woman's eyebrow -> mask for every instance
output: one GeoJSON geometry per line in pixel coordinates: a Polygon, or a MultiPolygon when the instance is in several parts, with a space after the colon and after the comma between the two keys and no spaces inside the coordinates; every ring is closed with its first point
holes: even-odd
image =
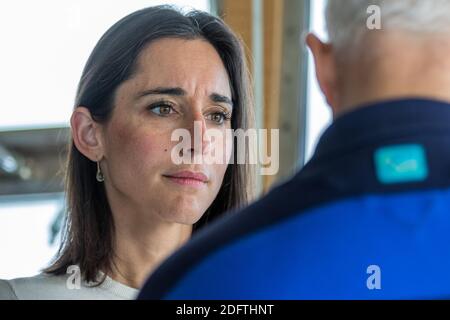
{"type": "Polygon", "coordinates": [[[177,87],[178,88],[171,88],[157,87],[159,88],[150,89],[142,91],[137,94],[136,99],[139,99],[145,96],[150,95],[167,95],[178,96],[182,96],[186,95],[186,91],[181,88],[177,87]]]}
{"type": "Polygon", "coordinates": [[[229,104],[232,109],[234,104],[233,102],[230,98],[226,97],[226,96],[215,93],[212,93],[210,96],[211,101],[218,103],[224,103],[229,104]]]}
{"type": "MultiPolygon", "coordinates": [[[[145,96],[150,95],[164,95],[179,96],[183,96],[187,95],[186,91],[183,89],[179,87],[157,87],[159,88],[150,89],[142,91],[137,94],[136,99],[139,99],[145,96]]],[[[229,97],[216,93],[212,93],[209,97],[211,101],[218,103],[224,103],[229,104],[232,108],[233,106],[233,102],[229,97]]]]}

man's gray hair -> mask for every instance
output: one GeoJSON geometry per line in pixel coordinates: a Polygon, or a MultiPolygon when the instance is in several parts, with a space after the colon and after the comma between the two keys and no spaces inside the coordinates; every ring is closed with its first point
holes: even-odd
{"type": "Polygon", "coordinates": [[[367,25],[368,20],[372,14],[370,9],[374,7],[380,12],[381,30],[390,30],[394,29],[419,33],[450,32],[450,0],[328,0],[326,11],[326,20],[328,33],[330,42],[334,44],[337,48],[352,45],[355,40],[370,30],[367,25]]]}

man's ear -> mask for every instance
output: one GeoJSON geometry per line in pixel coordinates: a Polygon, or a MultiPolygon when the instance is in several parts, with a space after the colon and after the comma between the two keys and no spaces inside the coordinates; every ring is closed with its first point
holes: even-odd
{"type": "Polygon", "coordinates": [[[307,35],[306,42],[307,45],[311,51],[314,59],[316,75],[320,88],[326,98],[327,102],[333,110],[333,113],[337,114],[338,95],[336,61],[334,49],[332,45],[322,42],[318,37],[311,33],[307,35]]]}
{"type": "Polygon", "coordinates": [[[100,161],[104,156],[103,135],[101,125],[94,121],[89,110],[84,107],[77,107],[73,113],[70,121],[74,143],[78,150],[86,157],[93,161],[100,161]]]}

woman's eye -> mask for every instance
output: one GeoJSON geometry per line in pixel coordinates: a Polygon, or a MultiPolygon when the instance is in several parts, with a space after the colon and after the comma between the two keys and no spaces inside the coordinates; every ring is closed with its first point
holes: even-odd
{"type": "Polygon", "coordinates": [[[217,123],[218,124],[222,124],[226,121],[230,119],[230,116],[226,114],[221,112],[216,112],[218,113],[213,113],[208,116],[208,119],[212,121],[217,123]]]}
{"type": "Polygon", "coordinates": [[[172,106],[165,104],[160,104],[158,105],[152,106],[148,109],[152,112],[160,116],[165,116],[169,115],[174,112],[174,110],[172,106]]]}
{"type": "Polygon", "coordinates": [[[211,113],[207,118],[209,118],[207,119],[215,122],[218,124],[222,124],[226,121],[230,120],[231,118],[231,116],[229,114],[221,112],[211,113]]]}

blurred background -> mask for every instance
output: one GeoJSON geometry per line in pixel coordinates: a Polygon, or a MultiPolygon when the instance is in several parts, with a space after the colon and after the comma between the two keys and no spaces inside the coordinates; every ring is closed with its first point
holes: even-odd
{"type": "Polygon", "coordinates": [[[77,84],[88,56],[102,34],[120,18],[138,9],[159,4],[173,4],[185,10],[196,8],[222,17],[242,39],[245,43],[253,77],[257,109],[257,124],[259,128],[280,129],[280,169],[278,175],[259,177],[258,187],[261,194],[291,176],[310,159],[320,134],[331,122],[331,114],[316,83],[312,59],[303,42],[306,33],[311,30],[326,40],[323,12],[326,0],[174,0],[170,1],[144,0],[111,1],[101,0],[75,0],[69,1],[47,0],[0,1],[0,38],[3,42],[0,55],[0,279],[8,279],[35,275],[52,259],[59,245],[59,232],[64,214],[63,167],[69,135],[69,123],[77,84]]]}

